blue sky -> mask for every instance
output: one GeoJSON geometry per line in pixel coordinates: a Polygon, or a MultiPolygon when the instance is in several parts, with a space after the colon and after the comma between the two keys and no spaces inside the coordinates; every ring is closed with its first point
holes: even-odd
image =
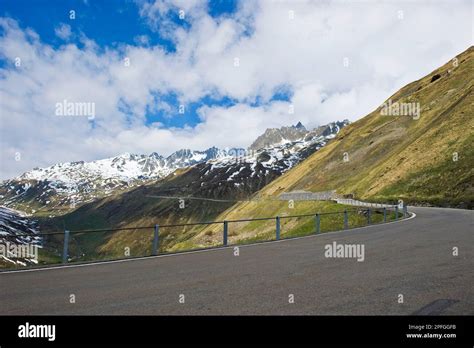
{"type": "MultiPolygon", "coordinates": [[[[97,1],[87,0],[31,0],[25,7],[25,1],[11,0],[2,0],[1,15],[16,19],[20,25],[31,28],[40,35],[42,42],[58,49],[65,42],[56,35],[55,30],[57,23],[71,24],[70,11],[75,11],[75,17],[72,28],[73,33],[77,34],[82,33],[97,43],[102,49],[108,48],[119,48],[125,44],[132,45],[159,46],[169,53],[175,52],[176,47],[173,41],[161,35],[150,27],[145,19],[138,16],[140,2],[129,0],[124,1],[102,0],[97,1]],[[137,37],[146,36],[148,40],[147,44],[139,43],[137,37]]],[[[205,96],[201,100],[185,105],[183,114],[179,113],[179,102],[175,92],[164,95],[159,95],[160,99],[176,107],[174,112],[155,111],[148,109],[146,115],[146,125],[159,121],[166,127],[194,127],[199,123],[198,108],[205,106],[226,106],[233,105],[232,100],[226,97],[219,97],[205,96]]],[[[214,18],[225,16],[231,16],[237,7],[237,0],[210,0],[208,4],[208,14],[214,18]]],[[[179,12],[169,17],[175,25],[189,29],[189,22],[179,19],[179,12]]],[[[78,36],[72,36],[69,42],[82,46],[78,36]]],[[[274,98],[279,98],[283,95],[279,93],[274,98]]],[[[258,104],[258,99],[254,104],[258,104]]]]}
{"type": "MultiPolygon", "coordinates": [[[[57,47],[63,43],[55,34],[54,30],[57,23],[63,22],[70,23],[69,10],[76,10],[75,30],[84,32],[90,38],[94,40],[101,46],[116,46],[122,44],[135,44],[135,37],[141,35],[147,35],[150,39],[150,45],[161,45],[168,51],[172,52],[175,48],[173,42],[162,38],[151,29],[143,18],[137,16],[139,1],[127,0],[123,1],[105,0],[29,0],[28,2],[19,0],[2,0],[1,15],[17,19],[21,25],[33,28],[41,37],[44,42],[57,47]]],[[[232,14],[237,8],[237,0],[210,0],[208,4],[208,13],[215,18],[232,14]]],[[[186,22],[179,19],[178,14],[170,17],[175,24],[186,26],[186,22]]]]}
{"type": "Polygon", "coordinates": [[[1,0],[0,8],[0,179],[14,177],[34,167],[47,166],[60,162],[97,160],[126,152],[145,154],[155,152],[166,155],[183,148],[202,150],[212,147],[247,147],[268,128],[293,125],[301,121],[308,129],[344,118],[354,121],[368,114],[404,85],[429,73],[472,45],[472,2],[468,0],[410,1],[322,1],[258,0],[252,1],[210,0],[1,0]],[[66,101],[93,105],[95,116],[58,117],[55,106],[66,101]],[[75,11],[75,19],[70,18],[70,10],[75,11]]]}

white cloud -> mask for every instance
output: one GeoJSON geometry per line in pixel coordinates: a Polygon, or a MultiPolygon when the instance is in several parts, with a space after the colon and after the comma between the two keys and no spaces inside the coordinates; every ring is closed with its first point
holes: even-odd
{"type": "MultiPolygon", "coordinates": [[[[294,124],[299,121],[310,127],[343,118],[356,119],[371,111],[390,95],[404,85],[430,72],[472,44],[470,1],[422,2],[305,2],[263,1],[259,2],[241,2],[237,13],[219,18],[209,17],[204,2],[186,1],[140,2],[140,14],[155,28],[169,37],[176,45],[176,53],[168,53],[158,46],[151,48],[144,38],[137,37],[140,45],[101,50],[91,38],[81,36],[82,49],[71,43],[56,48],[46,45],[33,30],[20,28],[17,22],[7,18],[1,19],[0,54],[10,64],[0,70],[1,150],[1,178],[11,177],[36,166],[46,166],[60,161],[91,160],[126,152],[149,153],[155,151],[166,155],[180,148],[203,149],[212,146],[248,146],[265,128],[294,124]],[[145,115],[146,109],[163,110],[170,116],[177,107],[155,96],[175,92],[179,103],[195,102],[206,95],[225,96],[238,100],[237,105],[229,107],[204,107],[199,110],[202,122],[193,128],[165,129],[158,123],[147,125],[145,115]],[[72,101],[87,101],[96,103],[96,117],[93,124],[84,117],[58,117],[54,115],[54,104],[65,99],[72,101]],[[167,19],[171,12],[183,9],[191,27],[188,31],[178,27],[167,19]],[[270,101],[275,91],[283,86],[293,90],[291,102],[270,101]],[[257,97],[264,103],[260,106],[249,106],[257,97]],[[294,104],[295,114],[288,114],[289,103],[294,104]],[[15,161],[15,152],[21,152],[21,161],[15,161]],[[22,65],[15,67],[14,62],[19,56],[22,65]],[[234,58],[239,58],[239,67],[234,66],[234,58]],[[399,10],[403,10],[403,19],[399,19],[399,10]],[[294,19],[290,19],[289,10],[294,12],[294,19]],[[131,65],[124,66],[127,57],[131,65]],[[344,67],[344,57],[350,63],[344,67]]],[[[71,34],[66,25],[59,25],[55,33],[66,40],[71,34]]]]}
{"type": "Polygon", "coordinates": [[[56,36],[57,36],[63,40],[67,40],[71,35],[72,33],[70,25],[62,23],[57,27],[55,28],[55,32],[56,36]]]}
{"type": "Polygon", "coordinates": [[[156,1],[148,0],[135,0],[139,7],[139,12],[140,16],[146,19],[151,27],[165,37],[172,37],[175,31],[178,27],[171,19],[171,17],[177,17],[184,21],[189,21],[206,14],[207,4],[204,0],[160,0],[156,1]]]}
{"type": "Polygon", "coordinates": [[[138,45],[148,46],[149,44],[150,38],[146,35],[139,35],[134,38],[135,43],[138,45]]]}

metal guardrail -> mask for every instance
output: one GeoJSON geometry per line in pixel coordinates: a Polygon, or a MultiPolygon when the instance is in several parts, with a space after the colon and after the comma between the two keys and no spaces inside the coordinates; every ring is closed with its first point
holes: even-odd
{"type": "MultiPolygon", "coordinates": [[[[366,224],[369,225],[373,223],[372,218],[373,214],[377,211],[383,214],[383,223],[387,221],[388,212],[394,212],[396,221],[400,217],[399,214],[398,206],[388,206],[381,207],[377,206],[376,208],[369,207],[366,209],[354,208],[356,209],[347,209],[343,211],[322,213],[293,215],[269,217],[250,219],[244,219],[204,222],[185,224],[181,224],[161,225],[157,224],[153,226],[152,250],[151,255],[158,255],[160,244],[160,231],[167,228],[205,225],[209,226],[215,224],[222,225],[222,242],[220,246],[226,247],[232,244],[229,241],[229,226],[232,224],[256,222],[257,221],[274,221],[274,238],[267,240],[278,240],[282,239],[282,223],[291,219],[314,218],[314,224],[313,231],[318,234],[322,232],[321,225],[321,218],[325,216],[334,215],[342,215],[343,226],[344,230],[349,228],[349,213],[361,213],[366,215],[366,224]]],[[[68,251],[69,235],[70,231],[66,231],[64,235],[63,259],[63,263],[68,263],[68,251]]],[[[73,233],[83,232],[88,233],[92,231],[73,231],[73,233]]],[[[138,227],[141,229],[150,229],[151,225],[147,227],[138,227]]]]}
{"type": "Polygon", "coordinates": [[[384,208],[382,207],[390,208],[394,208],[396,207],[403,208],[399,205],[394,205],[378,203],[374,203],[361,201],[353,199],[335,198],[337,199],[332,199],[335,201],[339,204],[370,207],[377,208],[384,208]]]}
{"type": "MultiPolygon", "coordinates": [[[[178,227],[189,227],[201,225],[209,226],[212,225],[222,225],[222,243],[216,247],[225,247],[232,245],[229,241],[229,224],[245,223],[261,221],[274,221],[274,238],[262,240],[263,241],[279,240],[282,239],[282,223],[287,219],[292,219],[309,218],[313,219],[311,231],[306,234],[317,234],[322,233],[322,228],[321,223],[322,217],[332,215],[342,215],[342,229],[349,229],[349,213],[354,212],[366,215],[366,224],[369,225],[373,224],[372,218],[374,213],[383,214],[383,220],[379,223],[384,223],[388,222],[388,213],[393,211],[395,221],[401,217],[407,217],[408,214],[406,205],[402,207],[402,214],[400,214],[399,205],[392,205],[362,202],[349,199],[338,199],[338,203],[350,205],[358,205],[358,208],[350,209],[345,209],[344,211],[315,213],[309,214],[291,215],[257,218],[202,222],[179,224],[156,224],[152,226],[143,226],[108,229],[80,230],[66,230],[62,232],[55,232],[39,234],[34,236],[47,236],[62,235],[64,236],[62,248],[61,259],[64,264],[68,263],[70,259],[70,251],[71,236],[75,234],[86,234],[100,232],[137,231],[153,231],[153,236],[151,240],[151,254],[142,256],[155,256],[159,254],[160,244],[160,232],[162,229],[178,227]]],[[[240,243],[234,244],[239,245],[240,243]]]]}

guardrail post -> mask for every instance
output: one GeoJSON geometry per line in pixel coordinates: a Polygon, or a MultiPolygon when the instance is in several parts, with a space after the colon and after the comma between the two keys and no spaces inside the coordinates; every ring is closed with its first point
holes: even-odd
{"type": "Polygon", "coordinates": [[[344,210],[344,229],[347,229],[348,227],[348,215],[347,210],[344,210]]]}
{"type": "Polygon", "coordinates": [[[408,214],[407,213],[407,205],[404,204],[403,207],[403,217],[406,218],[408,214]]]}
{"type": "Polygon", "coordinates": [[[371,223],[371,210],[369,206],[368,210],[367,221],[368,225],[372,224],[371,223]]]}
{"type": "Polygon", "coordinates": [[[395,220],[398,220],[398,205],[396,205],[395,208],[395,220]]]}
{"type": "Polygon", "coordinates": [[[157,224],[155,224],[154,229],[153,250],[153,254],[154,256],[158,255],[159,237],[159,225],[157,224]]]}
{"type": "Polygon", "coordinates": [[[228,221],[224,221],[223,224],[223,245],[226,246],[228,245],[228,221]]]}
{"type": "Polygon", "coordinates": [[[64,241],[63,250],[62,261],[63,263],[67,263],[68,261],[68,251],[69,237],[69,233],[71,233],[67,230],[65,230],[64,233],[64,241]]]}
{"type": "Polygon", "coordinates": [[[384,207],[383,210],[383,215],[384,221],[383,219],[384,223],[387,222],[387,214],[386,207],[384,207]]]}
{"type": "Polygon", "coordinates": [[[315,221],[316,229],[315,233],[320,233],[320,216],[321,215],[317,214],[315,216],[315,221]]]}
{"type": "Polygon", "coordinates": [[[278,215],[276,218],[276,240],[280,240],[280,218],[278,215]]]}

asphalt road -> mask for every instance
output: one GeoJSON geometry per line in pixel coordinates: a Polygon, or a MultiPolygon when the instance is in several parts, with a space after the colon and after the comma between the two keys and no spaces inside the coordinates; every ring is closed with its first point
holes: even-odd
{"type": "Polygon", "coordinates": [[[405,221],[278,242],[240,247],[240,255],[235,257],[231,248],[121,262],[15,273],[0,273],[0,315],[49,314],[149,314],[306,314],[310,315],[371,314],[474,314],[474,211],[428,208],[411,208],[418,216],[405,221]],[[333,242],[349,244],[364,244],[365,260],[360,262],[353,258],[325,258],[325,245],[333,242]],[[459,256],[453,256],[453,247],[459,248],[459,256]],[[75,303],[69,303],[72,293],[75,297],[75,303]],[[294,295],[294,303],[289,303],[290,295],[294,295]],[[399,303],[399,294],[403,295],[403,303],[399,303]],[[184,303],[180,303],[180,295],[184,295],[184,303]]]}

